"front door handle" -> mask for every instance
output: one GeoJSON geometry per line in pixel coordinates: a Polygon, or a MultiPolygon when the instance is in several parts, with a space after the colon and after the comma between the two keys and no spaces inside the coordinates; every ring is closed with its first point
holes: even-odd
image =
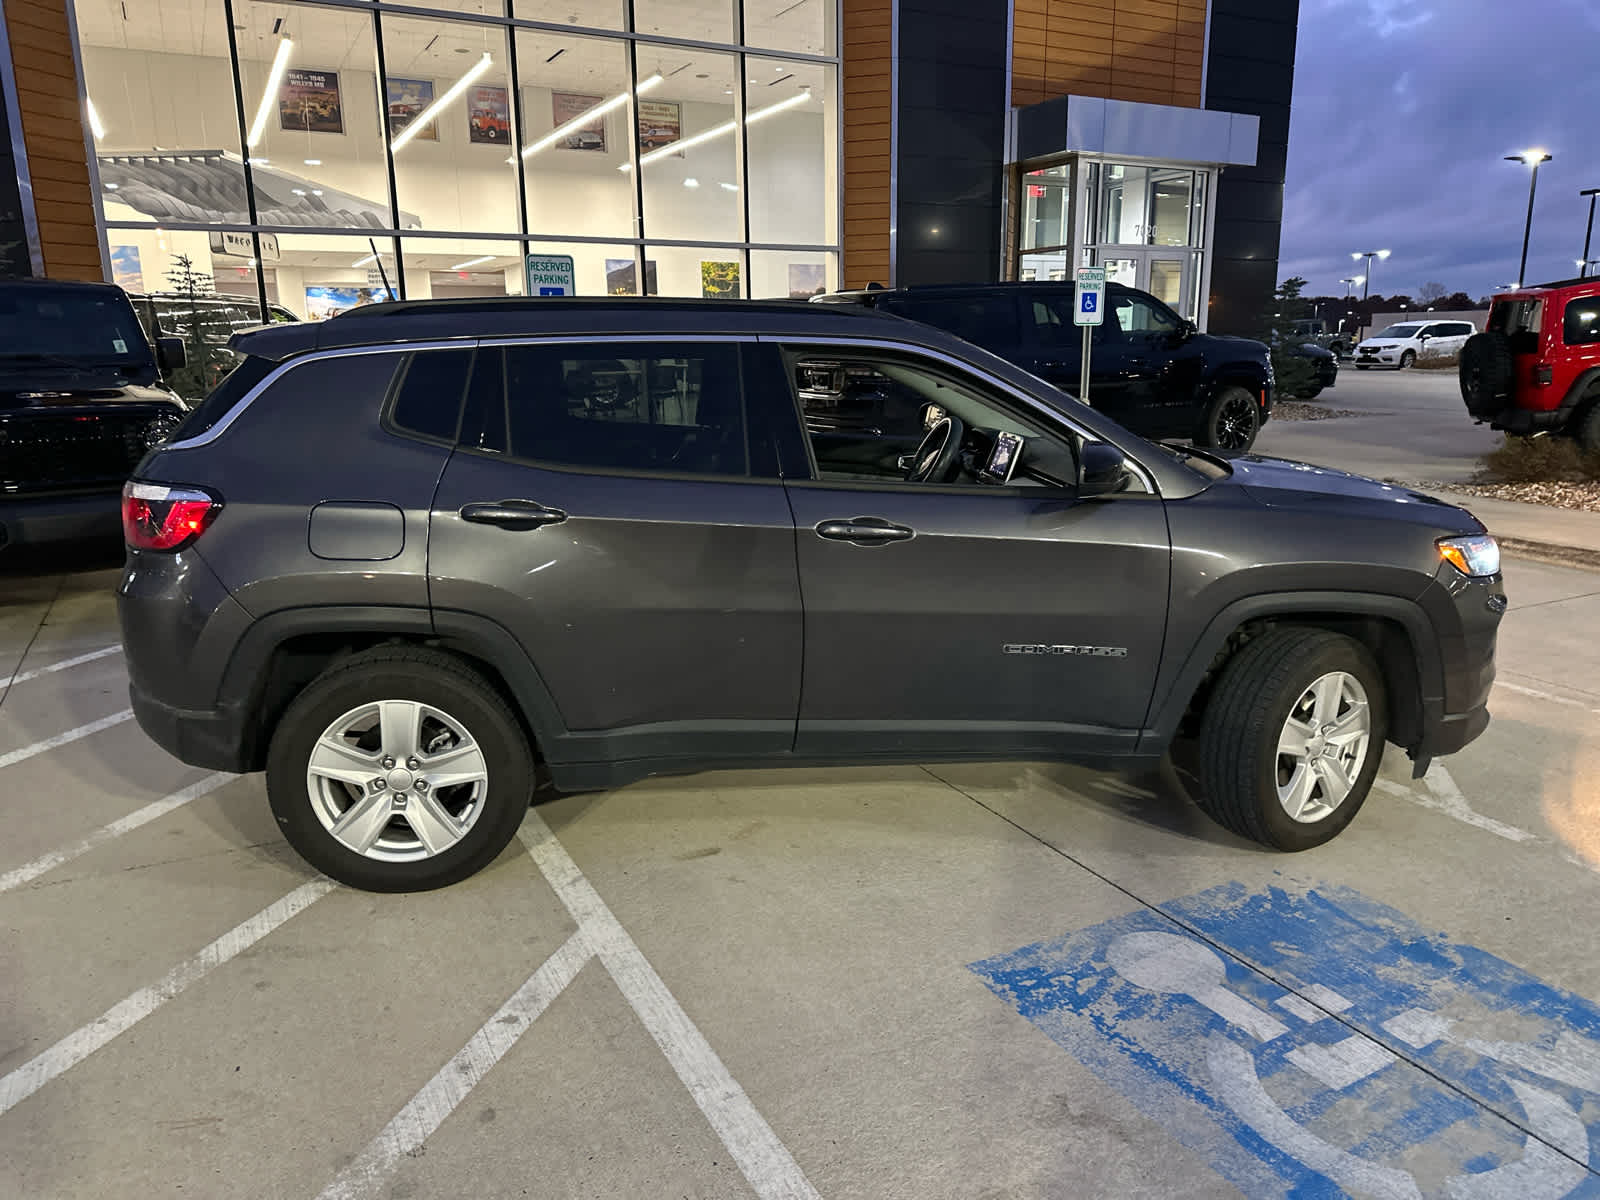
{"type": "Polygon", "coordinates": [[[875,517],[855,517],[847,519],[837,519],[820,522],[814,529],[818,536],[829,540],[844,541],[859,545],[874,545],[911,539],[914,535],[913,529],[875,517]]]}
{"type": "Polygon", "coordinates": [[[480,524],[488,524],[515,531],[526,531],[565,521],[568,515],[563,511],[524,499],[501,500],[469,503],[460,509],[459,514],[464,521],[480,524]]]}

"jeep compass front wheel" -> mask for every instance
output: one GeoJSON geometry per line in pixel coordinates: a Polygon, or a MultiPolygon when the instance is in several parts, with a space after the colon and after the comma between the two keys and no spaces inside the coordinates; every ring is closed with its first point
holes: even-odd
{"type": "Polygon", "coordinates": [[[490,683],[462,661],[435,651],[410,647],[388,647],[356,655],[326,672],[296,698],[273,734],[266,771],[270,805],[288,841],[309,863],[345,884],[372,891],[413,891],[445,886],[478,871],[505,848],[526,814],[534,782],[532,757],[520,725],[490,683]]]}
{"type": "Polygon", "coordinates": [[[1247,643],[1224,668],[1204,713],[1200,735],[1197,803],[1212,817],[1231,831],[1282,850],[1304,850],[1327,842],[1349,824],[1366,798],[1378,769],[1387,730],[1386,694],[1381,675],[1364,647],[1347,637],[1317,629],[1289,628],[1270,631],[1247,643]]]}

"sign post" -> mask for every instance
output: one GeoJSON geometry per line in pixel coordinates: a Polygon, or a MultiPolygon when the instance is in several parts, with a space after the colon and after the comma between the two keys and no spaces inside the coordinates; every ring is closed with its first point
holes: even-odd
{"type": "Polygon", "coordinates": [[[1076,270],[1076,302],[1074,312],[1074,323],[1082,328],[1080,383],[1078,399],[1085,404],[1089,404],[1090,363],[1092,327],[1103,324],[1106,274],[1104,267],[1081,267],[1076,270]]]}
{"type": "Polygon", "coordinates": [[[529,254],[524,261],[528,296],[575,296],[575,275],[573,258],[569,255],[545,255],[529,254]]]}

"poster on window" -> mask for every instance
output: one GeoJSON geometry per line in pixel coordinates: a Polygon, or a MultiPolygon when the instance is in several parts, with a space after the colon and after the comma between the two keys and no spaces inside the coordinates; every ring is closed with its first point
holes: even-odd
{"type": "Polygon", "coordinates": [[[129,292],[143,292],[145,288],[139,247],[135,245],[113,245],[111,249],[111,261],[113,273],[113,283],[129,292]]]}
{"type": "MultiPolygon", "coordinates": [[[[604,114],[597,114],[592,119],[570,129],[556,145],[563,149],[606,152],[604,114]]],[[[580,117],[602,103],[604,98],[599,96],[560,92],[552,92],[552,127],[559,128],[580,117]]]]}
{"type": "Polygon", "coordinates": [[[824,266],[819,263],[790,263],[787,268],[789,297],[793,299],[807,299],[825,291],[824,266]]]}
{"type": "MultiPolygon", "coordinates": [[[[607,295],[639,295],[635,259],[605,259],[607,295]]],[[[655,260],[645,260],[646,295],[659,295],[657,280],[657,265],[655,260]]]]}
{"type": "Polygon", "coordinates": [[[283,130],[343,134],[341,93],[338,72],[290,68],[285,74],[279,90],[280,126],[283,130]]]}
{"type": "MultiPolygon", "coordinates": [[[[390,137],[395,136],[414,122],[418,116],[432,104],[434,99],[434,85],[432,81],[390,77],[387,81],[387,105],[390,137]]],[[[437,121],[431,120],[413,136],[413,140],[437,141],[439,137],[437,121]]]]}
{"type": "Polygon", "coordinates": [[[639,138],[642,150],[647,152],[677,142],[681,135],[681,105],[677,102],[652,101],[640,100],[638,104],[639,138]]]}
{"type": "Polygon", "coordinates": [[[740,294],[740,263],[736,261],[701,261],[702,298],[738,298],[740,294]]]}
{"type": "Polygon", "coordinates": [[[496,86],[475,86],[468,89],[467,98],[469,121],[469,142],[474,143],[501,145],[509,144],[511,137],[509,95],[507,88],[496,86]]]}

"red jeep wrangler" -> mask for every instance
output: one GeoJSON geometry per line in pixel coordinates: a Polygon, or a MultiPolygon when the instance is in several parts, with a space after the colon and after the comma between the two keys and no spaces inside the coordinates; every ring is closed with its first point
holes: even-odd
{"type": "Polygon", "coordinates": [[[1467,340],[1459,357],[1459,385],[1468,411],[1477,421],[1514,435],[1554,432],[1574,437],[1585,450],[1600,451],[1600,277],[1565,280],[1511,291],[1494,297],[1485,330],[1467,340]]]}

